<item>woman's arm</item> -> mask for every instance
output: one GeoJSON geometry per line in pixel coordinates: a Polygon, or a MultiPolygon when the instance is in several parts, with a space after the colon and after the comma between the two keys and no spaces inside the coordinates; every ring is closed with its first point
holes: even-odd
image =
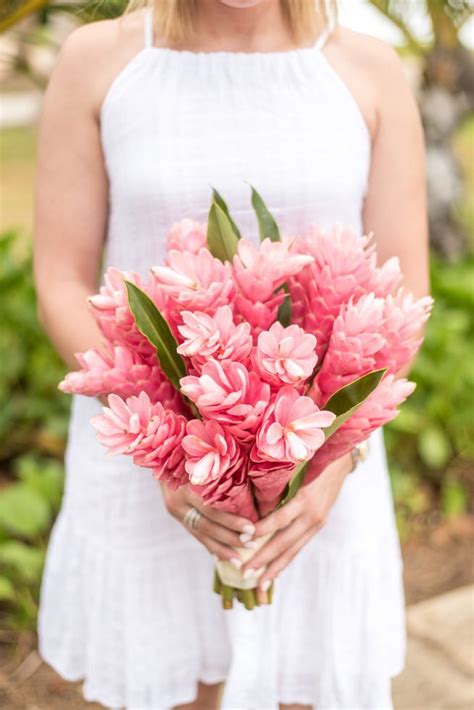
{"type": "Polygon", "coordinates": [[[95,99],[90,68],[90,33],[81,29],[72,33],[62,46],[44,98],[39,133],[34,232],[34,268],[40,320],[59,353],[70,367],[77,367],[73,353],[98,346],[102,339],[87,306],[87,297],[97,291],[99,270],[107,220],[107,180],[100,143],[95,99]]]}
{"type": "MultiPolygon", "coordinates": [[[[399,256],[404,274],[404,283],[417,297],[428,293],[428,245],[424,163],[424,141],[418,109],[407,83],[401,61],[393,50],[382,42],[358,34],[364,44],[359,48],[360,72],[365,72],[372,93],[376,98],[371,169],[363,216],[365,232],[374,231],[380,263],[392,256],[399,256]]],[[[302,489],[289,504],[256,524],[256,537],[274,533],[270,541],[245,564],[244,570],[267,568],[260,580],[260,589],[265,592],[269,585],[325,523],[347,475],[352,467],[351,456],[347,455],[332,464],[310,484],[302,489]]],[[[261,602],[266,596],[260,592],[261,602]]]]}

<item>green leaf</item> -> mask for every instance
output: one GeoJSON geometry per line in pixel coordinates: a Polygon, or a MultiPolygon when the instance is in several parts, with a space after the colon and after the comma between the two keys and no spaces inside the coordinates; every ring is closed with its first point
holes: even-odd
{"type": "Polygon", "coordinates": [[[213,187],[213,199],[224,212],[227,216],[229,220],[233,230],[238,239],[240,239],[241,235],[240,231],[238,227],[232,218],[229,211],[227,203],[225,201],[218,191],[213,187]]]}
{"type": "Polygon", "coordinates": [[[12,583],[8,578],[4,576],[0,576],[0,601],[9,601],[13,600],[15,596],[15,592],[14,587],[12,583]]]}
{"type": "Polygon", "coordinates": [[[161,368],[169,380],[179,392],[179,379],[187,374],[184,361],[177,352],[178,343],[174,337],[166,320],[156,306],[147,295],[133,283],[125,281],[128,293],[129,306],[139,330],[156,349],[161,368]]]}
{"type": "Polygon", "coordinates": [[[386,369],[381,369],[370,373],[341,388],[331,397],[324,407],[325,410],[329,410],[337,415],[335,420],[332,425],[324,430],[327,439],[335,433],[357,410],[377,387],[386,373],[386,369]]]}
{"type": "Polygon", "coordinates": [[[278,310],[277,318],[281,325],[285,327],[289,326],[291,322],[292,310],[292,306],[288,288],[287,284],[283,284],[283,289],[285,292],[285,297],[280,306],[278,310]]]}
{"type": "Polygon", "coordinates": [[[297,466],[293,475],[285,490],[285,493],[278,507],[281,507],[290,501],[296,494],[302,485],[310,462],[306,461],[297,466]]]}
{"type": "Polygon", "coordinates": [[[48,529],[50,520],[50,510],[48,505],[40,495],[23,483],[19,483],[10,486],[0,494],[0,527],[17,535],[28,538],[34,538],[48,529]]]}
{"type": "Polygon", "coordinates": [[[227,261],[231,262],[238,249],[238,243],[239,239],[234,231],[231,220],[228,215],[217,202],[213,199],[209,213],[208,219],[207,244],[209,250],[213,256],[223,262],[227,261]]]}
{"type": "Polygon", "coordinates": [[[268,209],[262,198],[252,185],[251,187],[250,185],[252,193],[251,202],[257,217],[259,227],[260,239],[262,241],[266,238],[270,238],[272,242],[280,241],[280,234],[278,226],[274,218],[268,209]]]}
{"type": "Polygon", "coordinates": [[[25,544],[18,541],[11,540],[4,543],[0,544],[0,563],[12,567],[19,576],[24,580],[28,582],[38,582],[40,578],[44,559],[44,555],[42,550],[25,544]]]}
{"type": "Polygon", "coordinates": [[[452,454],[450,443],[446,433],[439,427],[434,424],[427,427],[420,432],[418,440],[418,450],[421,458],[428,468],[436,470],[444,468],[450,459],[452,454]]]}

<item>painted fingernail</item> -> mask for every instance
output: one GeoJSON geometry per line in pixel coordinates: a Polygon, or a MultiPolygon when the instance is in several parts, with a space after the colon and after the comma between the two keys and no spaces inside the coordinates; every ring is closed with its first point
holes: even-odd
{"type": "Polygon", "coordinates": [[[243,532],[248,535],[253,536],[255,533],[255,526],[251,524],[247,524],[243,526],[243,532]]]}
{"type": "Polygon", "coordinates": [[[271,585],[272,581],[268,579],[264,581],[259,585],[261,590],[266,593],[269,589],[271,585]]]}
{"type": "Polygon", "coordinates": [[[244,547],[248,549],[257,549],[258,547],[258,543],[255,541],[249,541],[244,543],[244,547]]]}
{"type": "Polygon", "coordinates": [[[244,579],[247,580],[251,578],[255,573],[255,570],[250,568],[246,570],[243,575],[244,579]]]}
{"type": "Polygon", "coordinates": [[[252,535],[247,533],[243,533],[239,535],[241,542],[245,543],[250,541],[252,537],[252,535]]]}
{"type": "Polygon", "coordinates": [[[228,561],[237,569],[240,570],[242,566],[242,561],[238,558],[232,558],[228,561]]]}

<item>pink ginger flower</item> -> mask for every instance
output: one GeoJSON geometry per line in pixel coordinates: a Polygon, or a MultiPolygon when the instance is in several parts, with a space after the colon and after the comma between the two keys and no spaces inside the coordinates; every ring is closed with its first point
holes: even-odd
{"type": "Polygon", "coordinates": [[[381,267],[374,269],[371,285],[371,289],[377,297],[385,297],[393,292],[399,287],[402,280],[402,272],[401,274],[399,259],[396,257],[392,257],[385,262],[381,267]]]}
{"type": "Polygon", "coordinates": [[[93,296],[88,299],[94,316],[103,334],[110,342],[125,345],[140,354],[146,359],[156,360],[156,351],[146,338],[137,328],[128,303],[128,296],[124,281],[128,280],[147,293],[161,311],[166,312],[166,304],[165,297],[154,281],[144,282],[139,275],[129,272],[122,272],[114,268],[109,268],[104,276],[104,284],[100,289],[99,294],[93,296]]]}
{"type": "Polygon", "coordinates": [[[357,302],[351,301],[341,309],[340,315],[336,318],[328,348],[322,366],[315,380],[314,392],[319,391],[319,397],[314,397],[320,404],[325,403],[335,391],[373,370],[377,369],[377,354],[384,345],[383,328],[385,299],[378,299],[372,294],[362,296],[357,302]]]}
{"type": "Polygon", "coordinates": [[[185,469],[184,451],[181,444],[186,432],[186,418],[165,407],[159,402],[152,404],[147,394],[143,392],[138,396],[128,397],[125,401],[114,393],[108,397],[109,407],[104,407],[102,415],[92,417],[90,421],[96,429],[98,441],[108,447],[108,455],[124,454],[132,456],[135,464],[143,467],[152,468],[154,477],[175,488],[185,484],[188,479],[185,469]]]}
{"type": "Polygon", "coordinates": [[[352,447],[366,440],[372,432],[389,422],[397,416],[399,407],[415,389],[415,384],[404,379],[397,379],[392,375],[386,375],[379,385],[359,408],[324,444],[316,453],[310,464],[305,480],[305,485],[313,480],[331,463],[351,451],[352,447]]]}
{"type": "Polygon", "coordinates": [[[152,402],[160,401],[167,407],[171,407],[178,410],[183,407],[182,399],[165,377],[158,364],[150,365],[128,347],[106,344],[103,351],[92,349],[83,353],[76,353],[75,357],[82,369],[68,373],[64,379],[59,385],[60,390],[67,393],[94,396],[108,395],[112,393],[124,398],[136,395],[143,391],[149,396],[152,402]]]}
{"type": "Polygon", "coordinates": [[[245,239],[239,240],[238,253],[233,259],[234,278],[242,295],[254,303],[260,302],[264,303],[272,299],[275,290],[284,284],[289,277],[296,274],[313,261],[313,257],[307,254],[300,254],[292,251],[293,242],[289,240],[281,242],[273,242],[267,238],[261,242],[258,247],[245,239]]]}
{"type": "Polygon", "coordinates": [[[335,320],[342,306],[351,299],[356,300],[361,296],[372,291],[381,296],[394,288],[400,282],[401,276],[397,259],[391,259],[380,269],[376,268],[375,248],[370,236],[362,236],[350,227],[339,223],[327,230],[321,230],[313,224],[310,234],[299,240],[296,245],[299,251],[310,254],[314,259],[313,263],[288,281],[293,307],[292,313],[294,321],[317,338],[317,353],[320,359],[326,350],[335,320]]]}
{"type": "Polygon", "coordinates": [[[240,447],[230,432],[214,420],[203,421],[195,419],[187,422],[186,435],[183,440],[182,445],[186,455],[185,467],[191,483],[195,485],[203,485],[221,478],[226,474],[229,475],[239,467],[243,467],[243,455],[240,447]]]}
{"type": "Polygon", "coordinates": [[[303,254],[293,253],[293,241],[276,242],[266,239],[257,247],[244,239],[240,239],[238,248],[238,252],[233,261],[233,276],[237,287],[237,291],[233,306],[235,312],[249,322],[256,337],[262,330],[267,330],[277,317],[278,309],[284,298],[285,294],[281,291],[276,294],[275,290],[282,286],[290,276],[295,274],[313,261],[313,257],[303,254]]]}
{"type": "Polygon", "coordinates": [[[252,340],[249,323],[234,324],[232,309],[228,306],[221,306],[213,316],[200,312],[183,311],[182,315],[183,325],[178,326],[179,333],[185,340],[178,348],[178,353],[190,358],[195,368],[199,370],[211,356],[217,360],[234,360],[244,362],[248,360],[252,347],[252,340]]]}
{"type": "Polygon", "coordinates": [[[335,416],[332,412],[321,410],[310,397],[302,396],[291,386],[285,386],[277,394],[274,402],[268,407],[262,424],[257,434],[256,441],[251,453],[251,459],[257,463],[262,461],[299,463],[310,458],[325,441],[324,428],[328,427],[333,423],[335,416]]]}
{"type": "Polygon", "coordinates": [[[246,322],[248,322],[251,327],[252,334],[254,339],[263,331],[268,330],[272,324],[276,321],[279,307],[284,299],[285,295],[281,290],[265,302],[255,302],[245,296],[241,293],[237,292],[233,304],[234,312],[246,322]]]}
{"type": "Polygon", "coordinates": [[[181,378],[181,392],[197,405],[202,415],[207,418],[216,420],[234,435],[239,442],[247,442],[252,439],[261,421],[270,397],[270,388],[268,384],[261,381],[256,372],[249,372],[245,365],[239,362],[225,361],[221,362],[212,359],[204,365],[200,376],[191,375],[181,378]]]}
{"type": "Polygon", "coordinates": [[[385,300],[384,309],[384,320],[382,330],[385,343],[381,350],[376,354],[376,364],[377,368],[388,367],[390,371],[395,373],[412,360],[421,345],[422,339],[421,331],[422,327],[429,317],[433,302],[430,297],[425,297],[415,300],[412,294],[401,289],[393,296],[389,295],[385,300]]]}
{"type": "Polygon", "coordinates": [[[248,474],[252,481],[254,491],[254,495],[258,505],[258,510],[261,517],[265,517],[269,513],[274,510],[280,501],[284,490],[291,479],[295,469],[295,465],[291,462],[278,462],[266,461],[251,462],[248,474]]]}
{"type": "Polygon", "coordinates": [[[206,247],[207,241],[207,225],[199,223],[191,219],[183,219],[173,225],[166,237],[167,249],[169,251],[173,250],[195,254],[198,254],[201,248],[206,247]]]}
{"type": "Polygon", "coordinates": [[[284,328],[279,322],[275,322],[270,329],[259,334],[257,346],[254,351],[252,360],[261,379],[273,385],[290,384],[297,385],[310,377],[317,363],[317,356],[315,352],[316,338],[310,334],[306,334],[298,325],[291,325],[284,328]]]}
{"type": "Polygon", "coordinates": [[[156,280],[172,301],[174,306],[173,315],[179,323],[180,319],[181,310],[200,311],[213,314],[221,305],[226,305],[232,300],[234,287],[229,264],[224,264],[212,255],[206,248],[201,248],[198,254],[184,253],[173,250],[169,252],[169,266],[156,266],[151,268],[156,280]]]}
{"type": "Polygon", "coordinates": [[[249,478],[244,467],[237,467],[232,473],[229,471],[225,472],[223,476],[212,479],[207,483],[202,485],[188,484],[191,491],[202,498],[205,503],[217,509],[244,517],[251,521],[256,522],[259,516],[255,507],[254,496],[249,478]]]}

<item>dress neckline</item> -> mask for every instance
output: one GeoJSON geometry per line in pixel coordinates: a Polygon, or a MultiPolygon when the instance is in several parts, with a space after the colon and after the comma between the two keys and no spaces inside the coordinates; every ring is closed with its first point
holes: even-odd
{"type": "Polygon", "coordinates": [[[278,59],[282,57],[289,57],[314,53],[320,53],[335,28],[335,24],[334,20],[331,16],[328,23],[312,45],[305,47],[297,47],[293,49],[285,50],[263,51],[243,51],[215,50],[209,51],[199,50],[177,49],[166,47],[161,47],[154,44],[154,28],[153,19],[154,9],[152,5],[145,8],[144,23],[144,49],[149,51],[160,52],[164,55],[173,56],[181,56],[185,58],[219,57],[223,59],[242,58],[246,59],[253,58],[271,58],[278,59]]]}

